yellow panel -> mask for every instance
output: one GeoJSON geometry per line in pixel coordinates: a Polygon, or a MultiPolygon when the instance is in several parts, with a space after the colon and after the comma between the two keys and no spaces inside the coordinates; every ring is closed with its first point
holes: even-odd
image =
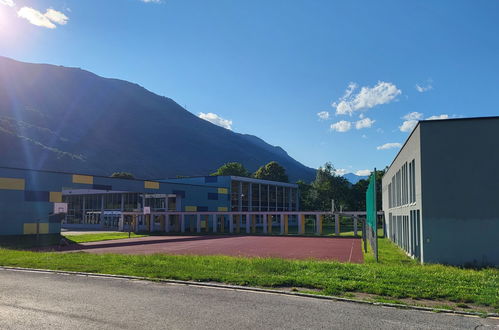
{"type": "Polygon", "coordinates": [[[49,223],[39,223],[39,233],[42,234],[48,234],[49,232],[49,223]]]}
{"type": "Polygon", "coordinates": [[[226,188],[218,188],[218,193],[221,194],[228,194],[228,189],[226,188]]]}
{"type": "Polygon", "coordinates": [[[82,175],[78,175],[74,174],[72,177],[72,179],[73,183],[88,184],[93,184],[93,176],[82,175]]]}
{"type": "Polygon", "coordinates": [[[62,201],[62,193],[60,192],[50,192],[50,197],[49,201],[55,203],[61,203],[62,201]]]}
{"type": "Polygon", "coordinates": [[[159,189],[160,187],[160,186],[159,182],[145,181],[144,182],[144,188],[149,189],[159,189]]]}
{"type": "Polygon", "coordinates": [[[228,208],[226,207],[218,207],[218,211],[223,212],[227,212],[228,210],[228,208]]]}
{"type": "Polygon", "coordinates": [[[23,231],[25,235],[32,234],[36,234],[37,232],[37,224],[35,223],[24,223],[24,226],[23,231]]]}
{"type": "Polygon", "coordinates": [[[185,206],[185,211],[192,212],[196,212],[197,210],[197,206],[185,206]]]}
{"type": "Polygon", "coordinates": [[[25,181],[24,179],[12,178],[0,178],[0,189],[13,190],[24,190],[25,188],[25,181]]]}

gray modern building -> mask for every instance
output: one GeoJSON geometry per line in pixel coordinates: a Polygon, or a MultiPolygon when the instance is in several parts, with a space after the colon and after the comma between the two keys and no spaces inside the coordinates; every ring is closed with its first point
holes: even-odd
{"type": "Polygon", "coordinates": [[[464,118],[441,120],[427,120],[419,122],[395,158],[382,179],[382,196],[388,237],[410,255],[424,263],[438,263],[458,265],[499,265],[499,117],[483,117],[481,118],[464,118]]]}

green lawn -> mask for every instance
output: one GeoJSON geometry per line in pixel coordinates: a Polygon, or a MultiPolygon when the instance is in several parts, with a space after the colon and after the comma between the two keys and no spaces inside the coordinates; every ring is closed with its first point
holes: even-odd
{"type": "Polygon", "coordinates": [[[171,279],[218,282],[265,287],[294,287],[303,290],[316,290],[319,294],[348,296],[354,293],[365,293],[383,297],[388,300],[406,298],[439,300],[443,304],[447,301],[472,304],[479,306],[490,306],[499,312],[499,268],[476,270],[439,265],[428,265],[422,266],[408,257],[388,240],[379,239],[380,263],[375,263],[372,256],[368,253],[365,264],[355,264],[309,260],[302,261],[271,258],[241,258],[222,256],[190,256],[156,255],[142,256],[104,254],[72,253],[61,254],[53,252],[43,253],[16,250],[0,249],[0,265],[74,271],[141,276],[156,279],[171,279]]]}
{"type": "MultiPolygon", "coordinates": [[[[89,234],[71,235],[65,235],[63,234],[65,238],[74,243],[80,243],[111,240],[129,238],[129,234],[124,232],[117,232],[115,233],[93,233],[89,234]]],[[[131,238],[144,237],[149,235],[143,235],[132,233],[130,235],[131,238]]]]}

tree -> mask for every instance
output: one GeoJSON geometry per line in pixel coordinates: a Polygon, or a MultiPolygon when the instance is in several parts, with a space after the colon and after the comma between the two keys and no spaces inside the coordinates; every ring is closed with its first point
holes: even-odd
{"type": "Polygon", "coordinates": [[[115,172],[109,177],[116,178],[131,179],[135,179],[134,178],[133,174],[126,172],[115,172]]]}
{"type": "Polygon", "coordinates": [[[251,175],[250,174],[242,164],[237,162],[230,162],[223,165],[219,168],[218,168],[216,172],[212,173],[211,176],[235,176],[248,177],[251,175]]]}
{"type": "Polygon", "coordinates": [[[288,176],[287,176],[285,168],[278,163],[273,161],[265,165],[260,167],[253,175],[254,178],[259,179],[274,181],[283,182],[289,182],[288,176]]]}

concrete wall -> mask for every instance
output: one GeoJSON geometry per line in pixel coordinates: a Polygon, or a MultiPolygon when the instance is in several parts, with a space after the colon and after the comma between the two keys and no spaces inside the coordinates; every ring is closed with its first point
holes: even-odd
{"type": "Polygon", "coordinates": [[[425,262],[434,262],[459,265],[468,264],[492,264],[499,265],[499,118],[484,118],[480,119],[447,120],[443,121],[426,121],[420,123],[421,137],[423,202],[424,248],[425,262]]]}
{"type": "Polygon", "coordinates": [[[421,197],[422,193],[421,180],[421,152],[420,128],[418,125],[414,130],[385,174],[382,179],[382,206],[385,213],[386,230],[388,238],[405,250],[408,254],[424,262],[424,249],[420,234],[424,229],[420,220],[423,216],[422,207],[423,202],[421,197]],[[409,202],[399,206],[389,207],[388,185],[392,182],[392,179],[405,163],[410,162],[415,159],[415,202],[409,202]],[[411,210],[413,213],[419,211],[419,224],[415,223],[418,219],[414,219],[411,224],[411,210]]]}

